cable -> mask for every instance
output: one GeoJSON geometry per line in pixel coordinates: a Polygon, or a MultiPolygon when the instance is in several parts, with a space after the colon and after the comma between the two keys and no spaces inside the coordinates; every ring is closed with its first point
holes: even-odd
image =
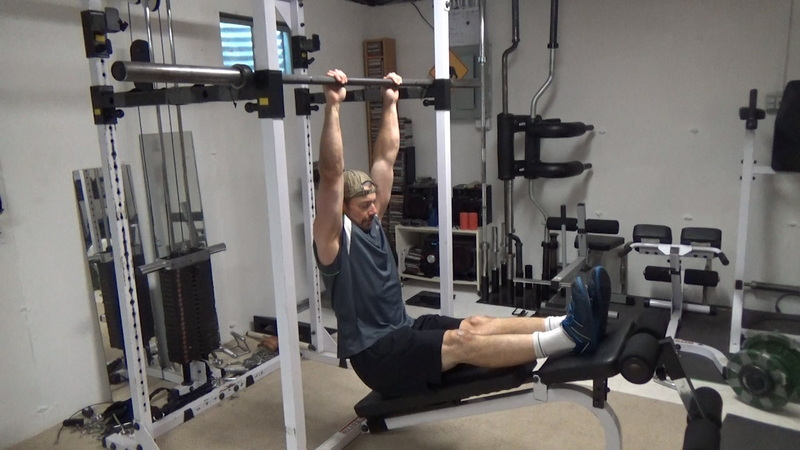
{"type": "Polygon", "coordinates": [[[419,9],[414,2],[410,2],[410,3],[417,11],[419,15],[426,24],[427,24],[433,31],[434,27],[423,15],[419,9]]]}
{"type": "MultiPolygon", "coordinates": [[[[76,411],[72,414],[65,420],[70,420],[76,415],[82,412],[88,408],[92,408],[96,406],[106,404],[110,404],[114,402],[100,402],[89,405],[80,409],[76,411]]],[[[59,441],[61,433],[65,427],[64,422],[62,422],[62,426],[60,427],[53,445],[57,445],[59,441]]]]}

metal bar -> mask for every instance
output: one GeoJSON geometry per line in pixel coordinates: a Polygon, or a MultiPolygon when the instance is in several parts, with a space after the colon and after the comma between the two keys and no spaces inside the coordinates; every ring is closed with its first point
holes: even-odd
{"type": "MultiPolygon", "coordinates": [[[[738,352],[742,342],[744,299],[744,276],[746,264],[747,236],[749,224],[749,215],[753,178],[755,163],[754,157],[755,151],[755,130],[759,121],[755,119],[746,121],[745,141],[743,151],[738,220],[736,250],[734,265],[734,293],[732,301],[731,326],[730,331],[729,350],[731,354],[738,352]]],[[[749,108],[756,116],[757,92],[754,88],[749,93],[749,108]]]]}
{"type": "Polygon", "coordinates": [[[201,248],[189,254],[179,257],[171,259],[158,259],[154,262],[142,265],[138,269],[141,274],[146,274],[160,270],[175,270],[202,261],[210,259],[210,255],[216,253],[226,250],[226,246],[223,242],[205,248],[201,248]]]}
{"type": "MultiPolygon", "coordinates": [[[[454,294],[453,282],[454,278],[452,255],[453,244],[452,225],[451,140],[450,108],[435,111],[436,135],[436,152],[438,189],[439,221],[440,293],[441,302],[440,309],[441,314],[447,316],[454,316],[453,302],[454,294]]],[[[434,0],[434,50],[435,72],[437,78],[449,79],[449,16],[450,2],[443,0],[434,0]]]]}
{"type": "Polygon", "coordinates": [[[585,257],[579,257],[572,262],[565,268],[554,277],[552,278],[551,282],[551,286],[557,288],[561,286],[561,284],[571,284],[572,280],[574,280],[575,275],[580,272],[583,267],[585,263],[585,257]]]}
{"type": "MultiPolygon", "coordinates": [[[[123,61],[117,61],[112,66],[112,76],[118,81],[180,83],[199,84],[230,85],[234,87],[242,87],[252,80],[253,72],[245,66],[221,67],[215,67],[123,61]]],[[[313,85],[336,84],[335,79],[327,76],[283,74],[282,79],[283,84],[309,84],[313,85]]],[[[391,86],[395,84],[390,80],[382,78],[368,78],[348,77],[348,85],[365,86],[391,86]]],[[[431,79],[403,79],[403,86],[429,87],[435,81],[431,79]]],[[[475,81],[470,79],[469,83],[454,83],[465,87],[476,87],[480,85],[475,81]]]]}
{"type": "MultiPolygon", "coordinates": [[[[270,234],[270,265],[263,272],[269,271],[271,276],[278,331],[281,387],[287,449],[305,449],[307,445],[305,411],[300,360],[297,303],[297,284],[295,274],[295,253],[292,243],[292,233],[290,188],[285,129],[283,118],[268,118],[261,121],[261,142],[264,172],[266,180],[265,190],[270,212],[267,217],[270,234]]],[[[254,41],[262,44],[254,54],[256,69],[270,69],[275,70],[279,67],[276,34],[276,0],[263,0],[254,17],[254,41]]],[[[291,9],[296,9],[297,0],[291,0],[291,9]]]]}
{"type": "Polygon", "coordinates": [[[111,74],[118,81],[153,82],[201,84],[230,85],[236,87],[245,86],[253,74],[247,66],[236,66],[229,68],[223,68],[199,66],[123,61],[117,61],[112,65],[111,74]]]}
{"type": "MultiPolygon", "coordinates": [[[[336,84],[335,79],[327,76],[305,75],[301,75],[283,74],[282,78],[283,84],[306,84],[315,85],[336,84]]],[[[379,78],[368,78],[348,77],[347,85],[364,86],[394,86],[394,82],[389,79],[379,78]]],[[[409,79],[403,78],[402,86],[415,86],[424,87],[431,86],[434,80],[430,79],[409,79]]]]}
{"type": "Polygon", "coordinates": [[[749,282],[745,282],[743,286],[756,290],[761,290],[778,292],[792,294],[800,294],[800,286],[796,286],[777,284],[762,282],[754,281],[749,282]]]}
{"type": "MultiPolygon", "coordinates": [[[[153,421],[150,407],[148,381],[141,361],[147,361],[142,337],[137,290],[135,283],[133,243],[126,204],[127,200],[126,190],[131,188],[123,183],[121,148],[117,147],[117,129],[115,124],[104,125],[99,123],[96,127],[104,178],[106,216],[115,220],[110,225],[112,248],[115,264],[115,272],[120,315],[123,330],[126,365],[129,371],[129,380],[132,420],[136,432],[135,437],[138,446],[144,449],[157,449],[152,433],[153,421]]],[[[100,58],[90,58],[88,62],[92,86],[110,86],[105,60],[100,58]]],[[[99,1],[86,1],[82,3],[90,9],[97,9],[102,6],[99,1]]]]}

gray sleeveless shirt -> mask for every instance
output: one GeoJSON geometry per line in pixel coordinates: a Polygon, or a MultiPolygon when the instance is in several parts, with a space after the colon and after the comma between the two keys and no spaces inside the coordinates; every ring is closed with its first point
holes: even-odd
{"type": "Polygon", "coordinates": [[[356,354],[367,348],[379,339],[394,330],[412,324],[413,320],[407,315],[402,298],[399,274],[389,242],[376,215],[368,232],[353,224],[347,216],[343,214],[343,227],[339,252],[332,264],[325,266],[317,260],[324,284],[330,295],[338,326],[338,358],[347,358],[356,354]]]}

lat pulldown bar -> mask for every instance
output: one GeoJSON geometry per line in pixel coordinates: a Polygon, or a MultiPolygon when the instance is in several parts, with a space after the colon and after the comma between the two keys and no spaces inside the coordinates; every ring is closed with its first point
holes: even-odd
{"type": "MultiPolygon", "coordinates": [[[[129,62],[117,61],[112,66],[111,71],[114,78],[118,81],[202,84],[229,85],[235,88],[239,88],[247,85],[253,81],[255,73],[248,66],[238,65],[223,68],[199,66],[162,64],[141,62],[129,62]]],[[[282,74],[282,84],[309,84],[313,85],[336,84],[335,78],[325,76],[317,76],[282,74]]],[[[390,80],[379,78],[362,78],[348,77],[348,85],[365,86],[391,86],[395,84],[390,80]]],[[[403,86],[409,86],[428,87],[434,84],[434,80],[428,79],[403,79],[403,86]]]]}

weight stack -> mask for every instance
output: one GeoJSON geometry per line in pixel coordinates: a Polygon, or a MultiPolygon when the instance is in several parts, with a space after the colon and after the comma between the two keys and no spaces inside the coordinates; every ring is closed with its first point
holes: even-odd
{"type": "MultiPolygon", "coordinates": [[[[124,351],[123,329],[122,324],[114,263],[113,260],[97,263],[103,305],[110,346],[124,351]]],[[[135,277],[136,291],[138,303],[139,319],[143,342],[147,343],[154,335],[154,326],[150,293],[146,275],[136,273],[135,277]]],[[[140,265],[144,261],[139,261],[135,258],[135,265],[140,265]]]]}
{"type": "Polygon", "coordinates": [[[163,270],[159,272],[163,303],[167,343],[170,361],[183,364],[196,360],[207,359],[209,353],[220,347],[219,326],[216,312],[211,265],[210,259],[174,270],[163,270]]]}

